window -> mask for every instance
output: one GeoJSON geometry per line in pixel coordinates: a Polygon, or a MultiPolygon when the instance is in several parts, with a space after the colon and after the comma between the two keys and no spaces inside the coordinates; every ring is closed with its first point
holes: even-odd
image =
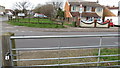
{"type": "Polygon", "coordinates": [[[72,6],[72,11],[76,11],[76,6],[72,6]]]}
{"type": "Polygon", "coordinates": [[[91,12],[92,8],[93,7],[86,7],[86,12],[91,12]]]}
{"type": "Polygon", "coordinates": [[[102,8],[97,8],[97,12],[101,12],[102,10],[102,8]]]}
{"type": "Polygon", "coordinates": [[[93,21],[94,19],[94,17],[87,17],[86,20],[89,21],[93,21]]]}

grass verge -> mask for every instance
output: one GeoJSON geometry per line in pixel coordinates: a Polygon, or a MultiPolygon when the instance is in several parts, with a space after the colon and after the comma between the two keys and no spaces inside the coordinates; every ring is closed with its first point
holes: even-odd
{"type": "Polygon", "coordinates": [[[11,21],[23,22],[29,22],[40,23],[38,22],[43,23],[54,23],[56,22],[49,20],[51,19],[47,19],[37,18],[23,18],[25,19],[21,18],[17,18],[19,19],[15,19],[11,21]]]}
{"type": "Polygon", "coordinates": [[[62,25],[52,24],[39,24],[27,23],[14,22],[9,21],[8,23],[13,25],[22,26],[32,27],[39,28],[66,28],[62,25]]]}
{"type": "MultiPolygon", "coordinates": [[[[69,49],[71,50],[67,49],[69,50],[59,50],[61,51],[54,50],[48,51],[50,50],[46,51],[28,51],[20,52],[20,54],[19,58],[24,59],[34,59],[47,58],[51,58],[66,57],[71,57],[86,56],[94,56],[98,55],[98,49],[69,49]]],[[[73,63],[77,63],[92,62],[97,62],[97,58],[82,58],[84,59],[80,58],[82,59],[74,59],[58,60],[53,60],[37,61],[30,61],[32,62],[26,61],[22,61],[18,62],[18,65],[23,66],[39,65],[43,65],[48,64],[46,65],[52,64],[56,64],[60,63],[61,64],[73,63]]],[[[111,55],[118,54],[118,48],[105,48],[101,49],[101,55],[111,55]]],[[[102,57],[101,56],[100,61],[109,61],[118,60],[118,56],[114,57],[102,57]]],[[[118,62],[114,62],[116,63],[103,63],[99,65],[101,66],[109,66],[118,64],[118,62]]],[[[72,65],[75,66],[97,66],[97,64],[87,64],[85,65],[72,65]]]]}
{"type": "MultiPolygon", "coordinates": [[[[113,55],[120,54],[118,52],[118,48],[101,48],[101,55],[113,55]]],[[[108,57],[100,57],[100,61],[110,61],[119,60],[119,57],[117,56],[110,56],[108,57]]],[[[110,65],[108,66],[112,65],[115,65],[119,63],[117,62],[113,62],[111,63],[103,63],[99,65],[101,66],[105,66],[110,65]]],[[[98,52],[93,53],[96,55],[98,55],[98,52]]]]}

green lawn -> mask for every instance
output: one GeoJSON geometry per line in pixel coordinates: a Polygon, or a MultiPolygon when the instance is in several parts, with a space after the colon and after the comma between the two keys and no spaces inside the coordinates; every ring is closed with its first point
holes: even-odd
{"type": "MultiPolygon", "coordinates": [[[[113,55],[118,54],[118,48],[102,48],[101,50],[101,54],[99,55],[113,55]]],[[[114,60],[118,60],[118,56],[114,57],[101,57],[101,60],[108,61],[114,60]]],[[[93,54],[98,55],[98,51],[97,51],[93,54]]]]}
{"type": "MultiPolygon", "coordinates": [[[[103,48],[105,49],[101,49],[101,55],[111,55],[118,54],[118,48],[103,48]]],[[[114,60],[118,60],[118,56],[114,56],[116,57],[101,57],[101,60],[110,61],[114,60]]]]}
{"type": "MultiPolygon", "coordinates": [[[[116,48],[101,48],[101,54],[99,55],[114,55],[119,54],[118,50],[120,49],[116,48]]],[[[119,60],[119,57],[117,56],[110,56],[108,57],[100,57],[100,61],[110,61],[119,60]]],[[[119,63],[117,62],[108,63],[111,65],[115,65],[119,63]]],[[[107,66],[109,64],[107,63],[104,63],[99,65],[103,66],[107,66]]],[[[98,51],[95,51],[95,55],[98,55],[98,51]]]]}
{"type": "Polygon", "coordinates": [[[37,22],[44,23],[55,23],[55,22],[48,19],[44,19],[36,18],[32,18],[28,19],[30,18],[26,18],[22,19],[24,18],[20,18],[13,21],[22,22],[34,22],[39,23],[37,22]]]}
{"type": "Polygon", "coordinates": [[[33,27],[40,28],[64,28],[64,26],[62,25],[58,25],[57,22],[49,20],[50,19],[44,19],[32,18],[28,19],[30,18],[23,18],[25,19],[19,18],[21,19],[17,19],[11,20],[7,23],[14,25],[21,26],[33,27]]]}

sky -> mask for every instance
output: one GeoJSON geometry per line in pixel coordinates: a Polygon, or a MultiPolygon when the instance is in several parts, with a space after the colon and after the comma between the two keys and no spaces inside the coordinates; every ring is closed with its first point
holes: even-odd
{"type": "MultiPolygon", "coordinates": [[[[37,4],[46,4],[44,3],[52,1],[50,0],[0,0],[0,5],[5,6],[6,9],[14,9],[14,5],[16,2],[27,1],[31,2],[35,7],[37,4]]],[[[116,5],[114,6],[118,6],[118,3],[120,0],[99,0],[99,3],[102,5],[111,6],[116,5]]],[[[84,0],[87,1],[98,1],[96,0],[84,0]]],[[[60,0],[52,0],[53,1],[60,1],[60,0]]],[[[65,2],[67,0],[61,0],[62,1],[65,2]]],[[[75,0],[73,0],[73,1],[74,1],[75,0]]]]}

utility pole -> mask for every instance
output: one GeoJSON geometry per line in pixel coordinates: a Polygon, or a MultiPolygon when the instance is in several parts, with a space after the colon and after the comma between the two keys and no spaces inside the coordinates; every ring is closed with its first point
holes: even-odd
{"type": "MultiPolygon", "coordinates": [[[[0,36],[0,68],[2,67],[2,37],[0,36]]],[[[0,34],[1,36],[2,35],[2,31],[0,29],[1,34],[0,34]]]]}
{"type": "MultiPolygon", "coordinates": [[[[82,4],[80,4],[80,11],[79,9],[80,17],[80,23],[81,23],[82,14],[82,10],[83,10],[82,4]]],[[[79,24],[79,25],[80,25],[81,24],[79,24]]]]}
{"type": "Polygon", "coordinates": [[[99,3],[99,0],[97,0],[97,3],[99,3]]]}

